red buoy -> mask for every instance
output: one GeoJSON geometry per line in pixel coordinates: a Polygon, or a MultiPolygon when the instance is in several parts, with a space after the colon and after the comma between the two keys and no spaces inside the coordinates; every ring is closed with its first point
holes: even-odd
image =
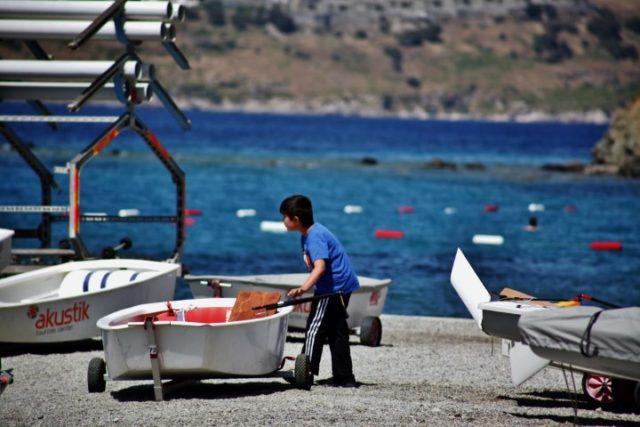
{"type": "Polygon", "coordinates": [[[592,250],[605,251],[618,251],[622,250],[622,243],[615,241],[595,241],[590,243],[590,247],[592,250]]]}
{"type": "Polygon", "coordinates": [[[375,232],[375,237],[379,239],[401,239],[404,237],[404,233],[401,231],[397,230],[393,230],[377,229],[375,232]]]}
{"type": "Polygon", "coordinates": [[[564,207],[564,211],[568,213],[572,213],[577,211],[577,208],[573,205],[565,205],[564,207]]]}
{"type": "Polygon", "coordinates": [[[412,206],[402,206],[398,207],[398,213],[401,214],[410,214],[414,213],[414,207],[412,206]]]}
{"type": "Polygon", "coordinates": [[[200,216],[202,212],[201,211],[200,209],[194,208],[186,208],[185,211],[185,215],[188,216],[200,216]]]}
{"type": "Polygon", "coordinates": [[[499,208],[498,205],[494,204],[487,204],[489,205],[485,205],[484,210],[486,212],[497,212],[499,208]]]}
{"type": "Polygon", "coordinates": [[[184,221],[186,226],[191,226],[195,225],[196,221],[195,218],[188,217],[184,219],[186,220],[184,221]]]}

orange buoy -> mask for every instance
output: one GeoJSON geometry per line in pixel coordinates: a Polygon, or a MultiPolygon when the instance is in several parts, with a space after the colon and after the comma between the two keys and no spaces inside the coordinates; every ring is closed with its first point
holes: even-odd
{"type": "Polygon", "coordinates": [[[398,213],[401,214],[412,214],[414,211],[414,207],[412,206],[402,206],[398,207],[398,213]]]}
{"type": "Polygon", "coordinates": [[[498,205],[494,204],[489,204],[484,206],[484,211],[487,212],[497,212],[499,208],[498,205]]]}
{"type": "Polygon", "coordinates": [[[200,216],[202,212],[201,211],[200,209],[194,208],[190,208],[192,209],[187,208],[186,210],[185,208],[185,215],[190,216],[200,216]]]}
{"type": "Polygon", "coordinates": [[[186,217],[184,222],[186,226],[191,226],[195,225],[196,221],[195,218],[190,217],[186,217]]]}
{"type": "Polygon", "coordinates": [[[622,250],[622,243],[615,241],[594,241],[590,243],[590,247],[592,250],[605,251],[618,251],[622,250]]]}
{"type": "Polygon", "coordinates": [[[404,237],[404,233],[402,231],[396,230],[377,229],[375,232],[375,237],[379,239],[401,239],[404,237]]]}

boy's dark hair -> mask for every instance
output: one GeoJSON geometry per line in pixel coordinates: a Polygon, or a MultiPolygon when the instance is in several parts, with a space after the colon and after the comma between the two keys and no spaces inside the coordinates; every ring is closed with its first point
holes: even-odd
{"type": "Polygon", "coordinates": [[[309,227],[314,224],[312,205],[310,199],[303,195],[292,195],[283,200],[280,206],[280,213],[289,217],[289,218],[293,218],[297,216],[304,227],[309,227]]]}

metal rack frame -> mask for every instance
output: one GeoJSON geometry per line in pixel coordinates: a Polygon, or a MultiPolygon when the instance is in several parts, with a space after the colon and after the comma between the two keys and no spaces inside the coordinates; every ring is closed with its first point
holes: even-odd
{"type": "MultiPolygon", "coordinates": [[[[2,212],[33,212],[42,214],[40,226],[34,230],[18,230],[16,237],[39,238],[43,255],[51,244],[51,224],[55,221],[69,221],[68,234],[76,258],[83,259],[91,257],[80,236],[80,222],[166,222],[176,224],[176,241],[170,260],[177,263],[182,255],[185,238],[185,174],[153,133],[134,112],[134,105],[140,101],[137,77],[124,67],[132,61],[142,62],[135,50],[142,40],[152,39],[159,40],[181,69],[185,70],[190,68],[188,61],[174,43],[175,33],[171,23],[184,19],[184,8],[170,4],[166,12],[159,15],[158,9],[150,10],[151,3],[131,2],[117,0],[112,2],[8,2],[0,6],[6,14],[17,18],[42,17],[56,17],[61,20],[72,16],[93,19],[68,45],[71,49],[77,49],[90,39],[94,37],[115,39],[125,46],[126,51],[105,70],[99,74],[67,108],[72,112],[78,111],[85,103],[112,85],[117,99],[126,105],[126,112],[117,118],[104,116],[54,116],[39,99],[26,99],[39,116],[13,115],[0,115],[0,132],[38,176],[41,184],[41,206],[0,206],[2,212]],[[164,215],[127,217],[95,215],[82,215],[80,211],[80,172],[84,165],[103,150],[114,139],[125,129],[130,129],[143,139],[170,174],[176,190],[176,215],[164,215]],[[79,123],[96,122],[107,122],[111,124],[105,130],[67,164],[66,169],[69,174],[69,206],[51,206],[51,188],[60,189],[52,175],[37,157],[8,126],[5,122],[45,122],[55,131],[59,122],[79,123]],[[160,21],[162,29],[160,36],[152,36],[142,23],[127,22],[128,18],[160,21]],[[110,4],[107,8],[101,11],[99,3],[110,4]],[[56,8],[48,12],[49,6],[56,8]],[[69,3],[67,8],[61,3],[69,3]]],[[[190,122],[155,77],[153,66],[149,64],[146,75],[149,82],[141,82],[148,86],[183,129],[190,129],[190,122]]],[[[28,32],[18,27],[14,38],[22,40],[36,59],[45,61],[52,58],[28,32]]],[[[33,33],[48,39],[63,39],[69,36],[69,28],[77,24],[69,21],[47,21],[52,31],[33,33]]]]}

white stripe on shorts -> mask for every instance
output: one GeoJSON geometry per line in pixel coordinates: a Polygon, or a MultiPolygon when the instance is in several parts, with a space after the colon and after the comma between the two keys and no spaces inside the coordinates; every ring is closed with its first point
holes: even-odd
{"type": "Polygon", "coordinates": [[[313,347],[315,340],[316,335],[323,318],[329,298],[324,298],[319,304],[312,322],[308,332],[305,344],[305,354],[308,356],[310,361],[312,357],[313,347]]]}

